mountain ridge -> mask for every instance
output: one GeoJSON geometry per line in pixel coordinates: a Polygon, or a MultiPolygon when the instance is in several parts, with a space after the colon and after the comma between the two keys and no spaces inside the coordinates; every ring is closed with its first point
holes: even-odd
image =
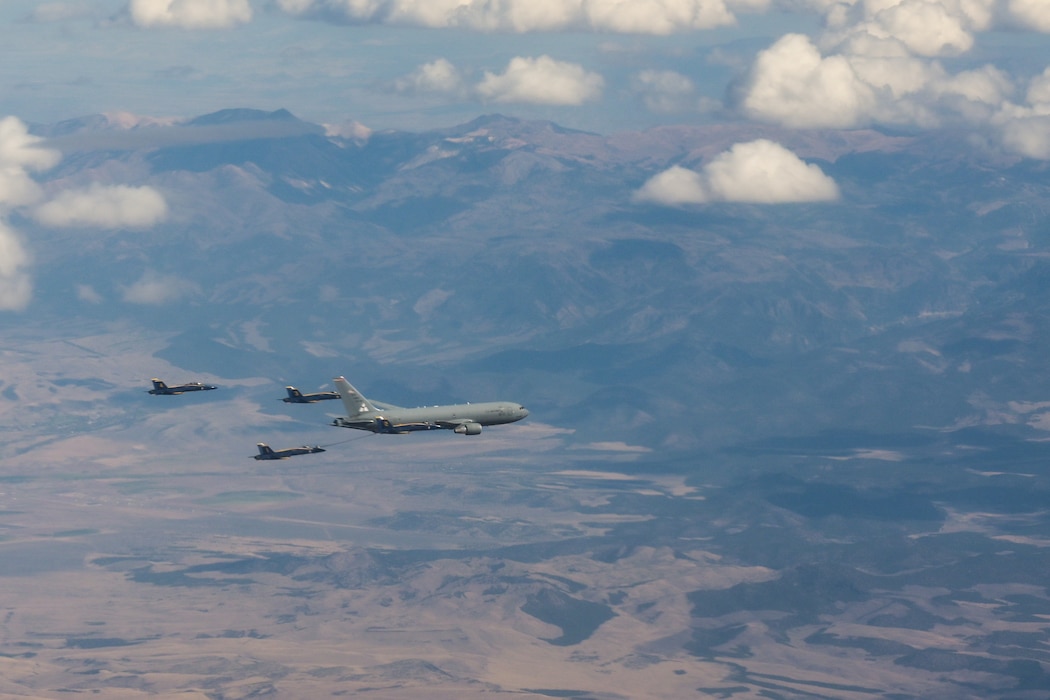
{"type": "MultiPolygon", "coordinates": [[[[704,449],[783,434],[876,424],[887,435],[918,425],[950,426],[973,419],[972,397],[997,386],[999,404],[1041,400],[1047,383],[1023,369],[1038,366],[1035,340],[1047,335],[1038,280],[1045,272],[1040,206],[1048,191],[1038,169],[999,162],[964,144],[868,131],[788,132],[767,127],[681,126],[605,136],[497,115],[428,132],[374,131],[367,140],[325,135],[322,126],[302,123],[288,111],[226,110],[190,120],[200,127],[150,127],[156,138],[121,150],[84,150],[40,178],[46,188],[69,182],[118,182],[123,174],[165,193],[173,213],[148,232],[99,231],[44,256],[35,309],[60,318],[69,311],[70,280],[80,279],[103,301],[77,308],[98,320],[126,318],[186,335],[165,355],[176,364],[212,360],[247,374],[281,363],[326,375],[334,357],[343,357],[341,373],[366,366],[380,384],[413,365],[441,371],[469,397],[472,387],[562,385],[572,393],[541,392],[551,420],[599,441],[620,429],[602,417],[607,393],[633,392],[648,425],[642,443],[704,449]],[[840,202],[770,205],[721,203],[674,207],[634,202],[631,195],[649,176],[677,164],[697,167],[741,139],[773,138],[818,163],[845,193],[840,202]],[[121,301],[121,291],[148,273],[200,291],[154,309],[121,301]],[[988,335],[1010,317],[1031,330],[1015,343],[959,353],[988,335]],[[230,360],[242,324],[251,319],[272,351],[264,356],[247,344],[230,360]],[[163,135],[215,127],[214,141],[193,143],[163,135]],[[293,131],[238,132],[257,123],[294,124],[293,131]],[[586,367],[560,360],[599,346],[586,367]],[[332,317],[345,320],[347,331],[332,327],[332,317]]],[[[60,235],[27,222],[30,238],[45,247],[60,235]]],[[[110,128],[98,119],[86,119],[80,132],[110,128]]]]}

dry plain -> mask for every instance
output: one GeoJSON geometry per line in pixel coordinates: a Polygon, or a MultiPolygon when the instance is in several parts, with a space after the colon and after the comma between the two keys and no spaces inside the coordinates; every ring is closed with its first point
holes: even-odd
{"type": "MultiPolygon", "coordinates": [[[[545,424],[542,415],[468,439],[450,434],[364,437],[327,427],[326,407],[283,408],[279,382],[200,377],[224,385],[214,396],[147,397],[140,379],[157,372],[148,354],[164,340],[114,332],[58,339],[30,332],[5,348],[3,472],[0,476],[0,697],[63,698],[72,696],[197,698],[303,697],[460,698],[502,695],[573,698],[873,698],[1045,697],[1048,619],[1045,518],[1036,513],[1003,515],[941,504],[935,518],[918,506],[900,522],[812,512],[812,484],[796,476],[841,470],[896,479],[917,455],[902,453],[795,457],[795,474],[730,473],[722,456],[695,466],[692,475],[646,467],[647,451],[625,442],[577,445],[569,428],[545,424]],[[324,453],[264,464],[249,458],[257,442],[328,444],[324,453]],[[949,537],[955,549],[935,547],[949,537]]],[[[1045,476],[1031,469],[1008,477],[1042,489],[1045,476]]],[[[883,502],[845,490],[834,492],[869,509],[883,502]]],[[[163,366],[164,373],[189,379],[189,370],[163,366]]],[[[967,473],[976,482],[1005,476],[967,473]]]]}

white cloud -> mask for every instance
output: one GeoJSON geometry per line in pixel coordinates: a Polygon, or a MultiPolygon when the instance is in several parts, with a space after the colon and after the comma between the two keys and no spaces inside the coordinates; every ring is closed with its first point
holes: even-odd
{"type": "Polygon", "coordinates": [[[41,190],[27,172],[34,170],[44,170],[56,165],[61,155],[56,151],[40,147],[41,138],[29,134],[25,125],[15,117],[0,118],[0,205],[18,206],[35,202],[41,195],[41,190]]]}
{"type": "Polygon", "coordinates": [[[419,66],[411,73],[395,81],[394,88],[399,93],[411,95],[437,95],[452,98],[465,98],[472,97],[485,101],[505,103],[518,103],[577,106],[600,97],[605,82],[599,74],[587,71],[577,64],[554,60],[547,55],[536,58],[518,57],[511,59],[502,75],[487,71],[476,85],[468,86],[460,70],[444,57],[419,66]]]}
{"type": "Polygon", "coordinates": [[[486,71],[482,80],[474,89],[483,100],[505,103],[523,103],[557,105],[579,105],[599,98],[605,85],[601,75],[587,71],[577,64],[559,61],[544,55],[537,58],[517,57],[512,59],[503,74],[496,74],[486,71]]]}
{"type": "Polygon", "coordinates": [[[761,121],[768,121],[795,128],[850,128],[865,122],[876,106],[875,89],[860,79],[848,60],[842,56],[822,57],[816,46],[804,35],[788,34],[777,41],[774,45],[758,54],[743,89],[744,95],[740,106],[745,115],[761,121]]]}
{"type": "Polygon", "coordinates": [[[867,19],[853,28],[854,31],[863,31],[881,38],[892,38],[898,40],[913,54],[923,56],[936,56],[957,55],[969,51],[974,43],[973,30],[988,28],[990,21],[990,4],[985,0],[968,0],[964,2],[954,2],[950,0],[903,0],[877,1],[870,0],[863,4],[867,11],[867,19]]]}
{"type": "Polygon", "coordinates": [[[1024,27],[1043,33],[1050,33],[1050,3],[1045,0],[1010,0],[1008,7],[1010,14],[1024,27]]]}
{"type": "Polygon", "coordinates": [[[698,107],[695,84],[688,77],[674,71],[664,70],[644,70],[635,74],[631,79],[632,88],[642,99],[647,108],[652,112],[668,114],[689,110],[698,107]]]}
{"type": "Polygon", "coordinates": [[[1042,74],[1033,78],[1030,82],[1026,92],[1026,100],[1034,111],[1041,113],[1050,114],[1050,68],[1047,68],[1042,74]]]}
{"type": "Polygon", "coordinates": [[[957,95],[973,102],[997,106],[1003,103],[1013,91],[1014,87],[1009,77],[1003,72],[992,66],[986,66],[978,69],[961,72],[953,76],[946,76],[931,82],[931,90],[938,94],[948,94],[957,95]]]}
{"type": "Polygon", "coordinates": [[[703,173],[711,193],[718,199],[739,202],[773,203],[824,201],[836,200],[840,197],[837,185],[814,164],[807,164],[791,151],[772,141],[761,139],[735,145],[728,151],[719,155],[703,168],[703,173]]]}
{"type": "Polygon", "coordinates": [[[30,204],[38,200],[43,191],[29,175],[29,171],[49,169],[59,161],[60,154],[56,151],[39,147],[41,139],[29,134],[25,124],[15,117],[0,118],[0,310],[23,310],[28,304],[32,295],[32,283],[28,270],[30,256],[17,232],[6,223],[7,208],[30,204]]]}
{"type": "Polygon", "coordinates": [[[614,0],[278,0],[278,6],[286,12],[297,15],[320,16],[336,16],[352,22],[401,24],[434,28],[456,28],[494,32],[564,31],[569,30],[661,35],[732,25],[736,20],[733,11],[762,11],[770,5],[768,0],[614,0]]]}
{"type": "Polygon", "coordinates": [[[654,203],[671,206],[686,204],[698,204],[710,201],[702,176],[697,172],[676,165],[650,178],[633,196],[634,201],[654,203]]]}
{"type": "Polygon", "coordinates": [[[1047,158],[1044,116],[1050,115],[1050,77],[1039,76],[1030,83],[1024,104],[1014,104],[1019,81],[992,64],[951,74],[938,58],[964,54],[974,47],[976,34],[1002,26],[1050,33],[1050,0],[800,0],[805,6],[825,13],[825,32],[816,40],[797,34],[786,35],[758,55],[735,93],[735,106],[748,118],[794,128],[854,128],[874,124],[928,128],[952,124],[991,134],[1005,149],[1028,157],[1047,158]]]}
{"type": "Polygon", "coordinates": [[[188,296],[199,294],[200,290],[196,284],[173,275],[163,275],[147,270],[139,280],[129,286],[121,288],[123,300],[130,303],[149,305],[158,305],[173,302],[188,296]]]}
{"type": "Polygon", "coordinates": [[[103,300],[102,296],[90,285],[81,284],[76,286],[77,299],[87,303],[96,304],[100,304],[103,300]]]}
{"type": "Polygon", "coordinates": [[[629,33],[642,33],[664,35],[684,30],[704,29],[735,24],[735,19],[723,0],[597,0],[583,3],[588,27],[596,30],[629,33]]]}
{"type": "Polygon", "coordinates": [[[361,123],[353,120],[349,120],[338,124],[324,124],[326,136],[348,139],[363,143],[367,142],[371,137],[373,133],[372,129],[361,123]]]}
{"type": "Polygon", "coordinates": [[[826,56],[805,36],[789,34],[759,54],[739,92],[739,110],[750,118],[794,128],[853,128],[876,123],[934,128],[948,122],[977,125],[988,122],[1016,88],[1007,74],[991,65],[951,75],[938,62],[914,56],[898,41],[858,35],[851,37],[843,47],[845,53],[826,56]]]}
{"type": "Polygon", "coordinates": [[[423,64],[418,67],[410,74],[396,80],[394,86],[397,92],[408,94],[434,94],[454,96],[465,94],[465,87],[463,79],[456,67],[446,59],[440,58],[432,62],[423,64]]]}
{"type": "Polygon", "coordinates": [[[55,197],[36,208],[32,215],[42,224],[54,227],[137,228],[149,227],[166,218],[169,211],[164,197],[152,187],[106,186],[95,183],[85,189],[67,190],[59,193],[55,197]]]}
{"type": "Polygon", "coordinates": [[[953,76],[943,76],[931,82],[926,90],[937,102],[935,107],[968,123],[977,125],[989,122],[1016,89],[1008,75],[990,65],[979,69],[959,73],[953,76]]]}
{"type": "Polygon", "coordinates": [[[128,10],[133,23],[138,26],[147,28],[162,27],[173,27],[187,29],[200,29],[225,28],[248,22],[252,17],[252,10],[248,0],[131,0],[128,10]]]}
{"type": "Polygon", "coordinates": [[[736,144],[729,150],[715,157],[698,172],[675,166],[651,178],[635,195],[635,200],[667,205],[698,204],[718,201],[767,204],[802,202],[832,201],[840,198],[839,190],[833,179],[824,174],[817,165],[806,163],[788,149],[772,141],[760,139],[752,142],[736,144]]]}
{"type": "Polygon", "coordinates": [[[1024,116],[1007,120],[1000,126],[1000,135],[1003,146],[1012,152],[1026,157],[1043,160],[1050,160],[1050,116],[1024,116]]]}
{"type": "Polygon", "coordinates": [[[1001,145],[1009,151],[1026,157],[1050,161],[1050,67],[1042,73],[1031,79],[1025,92],[1025,104],[1004,103],[1000,109],[990,120],[996,129],[1001,145]]]}

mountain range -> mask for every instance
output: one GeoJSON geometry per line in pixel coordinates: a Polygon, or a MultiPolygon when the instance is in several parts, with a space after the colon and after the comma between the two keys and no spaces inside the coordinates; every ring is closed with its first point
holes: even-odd
{"type": "Polygon", "coordinates": [[[166,196],[172,215],[149,231],[58,232],[20,221],[34,247],[38,291],[33,314],[105,319],[126,318],[174,334],[163,356],[178,366],[222,376],[309,377],[319,382],[343,372],[392,402],[425,403],[499,393],[528,403],[543,420],[575,429],[582,437],[604,441],[629,430],[632,442],[674,453],[839,430],[880,434],[992,424],[1038,424],[1038,416],[1008,408],[1039,404],[1047,395],[1040,349],[1046,339],[1046,165],[997,156],[964,139],[857,131],[802,132],[740,126],[665,127],[606,136],[492,114],[459,126],[420,133],[358,130],[345,136],[289,114],[238,109],[206,115],[176,126],[147,122],[130,128],[96,117],[33,128],[67,153],[61,165],[41,178],[49,189],[100,181],[154,186],[166,196]],[[721,203],[671,207],[636,201],[633,195],[648,178],[673,165],[695,168],[738,141],[774,139],[836,180],[843,194],[838,202],[770,205],[721,203]],[[180,281],[182,293],[162,306],[120,302],[118,294],[146,273],[180,281]],[[71,280],[97,292],[94,303],[77,302],[71,280]]]}
{"type": "Polygon", "coordinates": [[[466,698],[502,692],[564,698],[1044,698],[1050,688],[1046,442],[1050,413],[1044,355],[1049,302],[1046,164],[1003,157],[964,134],[934,136],[867,131],[785,131],[750,126],[681,126],[601,136],[495,115],[451,128],[414,133],[310,124],[285,111],[228,110],[183,122],[102,115],[31,128],[65,158],[37,177],[46,198],[99,185],[149,188],[163,196],[167,214],[145,227],[52,227],[20,209],[9,217],[31,252],[34,298],[25,311],[0,316],[5,373],[0,379],[0,574],[9,598],[0,648],[0,691],[15,695],[84,692],[221,697],[335,697],[366,690],[390,698],[466,698]],[[835,181],[838,200],[788,204],[658,204],[636,194],[655,176],[678,168],[700,173],[738,143],[775,141],[835,181]],[[528,419],[469,438],[448,433],[374,436],[326,427],[332,406],[281,403],[285,383],[313,391],[341,373],[373,399],[406,405],[506,399],[527,405],[528,419]],[[328,451],[265,464],[249,458],[263,439],[276,446],[322,441],[328,451]],[[171,397],[145,395],[150,376],[220,385],[218,391],[171,397]]]}

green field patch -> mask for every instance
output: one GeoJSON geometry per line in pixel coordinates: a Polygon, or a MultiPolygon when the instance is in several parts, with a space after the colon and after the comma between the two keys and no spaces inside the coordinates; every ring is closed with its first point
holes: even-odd
{"type": "Polygon", "coordinates": [[[301,494],[284,491],[252,490],[248,491],[236,491],[222,492],[210,497],[197,500],[203,505],[252,504],[274,502],[282,502],[302,498],[301,494]]]}

